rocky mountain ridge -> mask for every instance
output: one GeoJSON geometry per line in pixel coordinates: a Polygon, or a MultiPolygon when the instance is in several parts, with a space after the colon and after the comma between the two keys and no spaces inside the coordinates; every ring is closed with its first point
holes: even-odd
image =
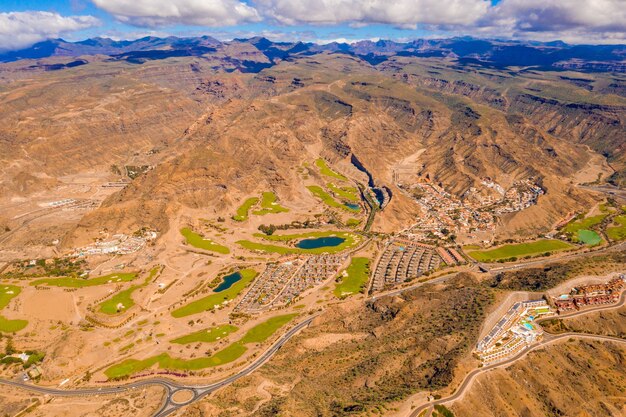
{"type": "MultiPolygon", "coordinates": [[[[134,63],[179,56],[201,56],[223,50],[235,45],[247,44],[261,53],[271,65],[292,57],[327,52],[345,54],[358,57],[375,66],[393,57],[448,58],[457,60],[461,65],[470,64],[495,68],[518,67],[530,67],[546,70],[575,70],[585,72],[624,72],[626,68],[626,45],[569,45],[562,42],[551,42],[547,43],[475,39],[468,37],[445,39],[420,39],[407,42],[398,42],[389,40],[369,41],[359,41],[351,44],[334,42],[323,44],[307,42],[274,42],[262,37],[221,41],[209,36],[182,38],[171,36],[166,38],[146,37],[135,40],[116,41],[108,38],[94,38],[76,42],[69,42],[62,39],[50,39],[21,50],[0,53],[0,62],[11,62],[23,59],[37,59],[53,57],[79,57],[85,55],[105,55],[117,60],[124,60],[134,63]]],[[[252,72],[257,72],[267,66],[251,66],[244,63],[243,68],[252,72]]]]}

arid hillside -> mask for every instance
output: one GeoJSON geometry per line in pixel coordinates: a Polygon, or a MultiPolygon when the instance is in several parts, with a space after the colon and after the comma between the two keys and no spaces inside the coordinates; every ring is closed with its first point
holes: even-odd
{"type": "Polygon", "coordinates": [[[476,380],[471,389],[462,400],[450,407],[456,416],[462,417],[479,416],[526,416],[530,417],[557,416],[622,416],[626,411],[626,400],[624,396],[624,376],[626,372],[624,361],[625,351],[624,347],[610,342],[600,342],[571,340],[529,354],[527,358],[506,368],[496,370],[476,380]]]}
{"type": "MultiPolygon", "coordinates": [[[[108,227],[119,227],[111,213],[116,207],[141,204],[147,198],[161,200],[168,206],[174,201],[192,207],[210,207],[225,213],[233,201],[262,187],[275,189],[288,198],[299,199],[296,168],[321,154],[340,168],[350,169],[350,158],[355,155],[371,173],[375,181],[394,190],[390,208],[379,218],[378,227],[389,232],[414,217],[418,208],[395,187],[394,178],[397,165],[412,155],[421,154],[412,166],[419,180],[429,180],[460,196],[487,177],[507,186],[522,178],[539,178],[547,193],[536,207],[504,219],[508,227],[502,229],[503,234],[530,234],[547,230],[575,206],[589,206],[593,200],[575,187],[577,175],[583,171],[595,179],[612,175],[613,171],[598,159],[588,145],[603,153],[607,147],[619,150],[623,144],[618,135],[623,126],[624,98],[612,98],[621,105],[593,111],[615,119],[610,123],[601,122],[603,129],[585,128],[585,137],[579,136],[581,123],[591,123],[598,115],[578,109],[571,122],[551,121],[562,129],[558,131],[518,105],[521,95],[507,97],[506,92],[525,86],[518,81],[500,80],[486,74],[470,74],[478,83],[460,90],[447,90],[412,82],[418,76],[405,73],[418,65],[398,62],[396,69],[388,63],[380,69],[357,59],[339,55],[321,55],[282,63],[246,79],[243,87],[224,88],[220,94],[237,96],[218,106],[209,105],[201,120],[191,126],[183,138],[187,152],[160,165],[123,192],[107,201],[102,209],[85,218],[81,225],[88,228],[97,225],[102,219],[108,227]],[[495,85],[493,89],[479,88],[479,84],[495,85]]],[[[438,67],[440,76],[454,76],[452,69],[435,63],[419,63],[421,73],[438,67]]],[[[524,84],[535,85],[530,78],[524,84]]]]}
{"type": "Polygon", "coordinates": [[[101,38],[75,43],[58,40],[0,56],[0,383],[0,413],[69,416],[167,415],[190,416],[415,417],[437,405],[433,417],[460,416],[618,416],[624,413],[624,351],[618,344],[625,331],[623,301],[626,234],[626,78],[621,70],[624,47],[594,47],[596,60],[590,63],[589,52],[558,43],[525,46],[535,54],[512,63],[504,51],[518,51],[518,45],[499,42],[437,41],[336,44],[275,43],[261,37],[223,42],[207,37],[183,39],[150,37],[122,43],[101,38]],[[550,332],[585,331],[599,335],[576,341],[542,332],[543,317],[550,332]],[[39,396],[16,390],[40,383],[39,396]],[[584,317],[586,307],[600,313],[584,317]]]}
{"type": "MultiPolygon", "coordinates": [[[[397,187],[407,171],[411,182],[429,181],[460,198],[471,192],[488,197],[493,193],[482,184],[490,180],[506,188],[530,178],[545,191],[534,206],[498,219],[498,235],[503,238],[543,234],[575,208],[590,208],[597,199],[575,186],[580,183],[609,180],[619,184],[626,166],[623,135],[626,113],[626,98],[609,86],[621,83],[620,75],[561,73],[491,68],[459,63],[451,59],[392,56],[376,64],[348,54],[322,52],[272,60],[267,66],[236,70],[225,65],[246,58],[247,65],[268,63],[266,45],[244,41],[226,44],[203,55],[148,59],[139,62],[93,56],[80,66],[49,70],[45,60],[3,64],[0,102],[3,106],[0,154],[4,165],[1,186],[3,197],[22,199],[61,188],[82,175],[95,175],[110,181],[127,178],[126,167],[148,167],[130,178],[132,182],[64,229],[62,239],[65,245],[92,240],[101,229],[129,232],[148,226],[164,232],[170,227],[168,218],[182,208],[207,208],[219,215],[228,215],[246,195],[268,188],[299,205],[306,201],[296,170],[320,156],[351,177],[357,171],[351,161],[358,160],[376,186],[388,189],[392,198],[374,224],[374,230],[395,231],[414,220],[420,209],[412,198],[397,187]]],[[[52,65],[62,58],[48,58],[52,65]]]]}
{"type": "Polygon", "coordinates": [[[499,70],[460,65],[447,59],[392,57],[376,66],[350,55],[323,52],[313,56],[293,57],[255,73],[237,74],[215,65],[243,54],[253,63],[268,60],[253,43],[234,43],[200,57],[179,57],[136,63],[96,58],[83,65],[51,72],[22,62],[5,64],[0,100],[3,106],[0,151],[4,163],[2,187],[3,195],[24,197],[56,188],[60,177],[95,171],[116,179],[126,166],[149,166],[155,168],[133,180],[132,185],[108,198],[99,209],[92,211],[65,233],[64,242],[90,239],[98,229],[129,231],[145,226],[168,230],[168,218],[158,213],[174,213],[181,207],[208,208],[224,215],[243,197],[262,188],[274,189],[288,199],[301,199],[296,169],[306,161],[322,156],[341,169],[354,170],[349,159],[357,157],[378,185],[388,187],[394,197],[374,226],[389,232],[414,219],[419,210],[413,201],[396,187],[398,173],[409,168],[417,181],[432,181],[460,197],[488,177],[506,188],[520,179],[535,178],[546,192],[534,208],[502,218],[501,236],[528,235],[547,230],[574,207],[588,207],[594,200],[574,186],[581,180],[619,180],[626,165],[624,147],[625,99],[606,85],[617,82],[606,74],[585,74],[585,83],[569,73],[499,70]],[[606,156],[613,169],[601,157],[606,156]]]}
{"type": "Polygon", "coordinates": [[[461,274],[446,285],[430,285],[394,298],[386,298],[369,303],[356,302],[332,308],[321,315],[309,328],[281,350],[272,361],[272,367],[265,367],[257,374],[217,394],[215,398],[197,405],[213,415],[218,415],[220,411],[238,413],[251,410],[247,407],[256,405],[257,410],[250,414],[260,416],[281,415],[322,416],[367,415],[372,412],[391,412],[393,404],[418,391],[430,391],[445,388],[460,375],[457,370],[477,361],[468,356],[477,339],[481,323],[494,300],[494,292],[479,284],[471,275],[461,274]],[[258,385],[264,387],[265,394],[259,399],[258,385]],[[268,402],[268,392],[272,394],[268,402]]]}

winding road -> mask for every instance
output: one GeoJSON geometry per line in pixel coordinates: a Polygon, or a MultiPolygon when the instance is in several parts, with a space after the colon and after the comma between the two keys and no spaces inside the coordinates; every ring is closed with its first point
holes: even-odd
{"type": "MultiPolygon", "coordinates": [[[[619,343],[626,344],[626,339],[608,336],[589,334],[568,332],[559,334],[544,333],[543,339],[537,343],[522,351],[510,358],[503,361],[494,363],[474,370],[467,375],[452,395],[441,399],[426,403],[412,410],[408,417],[417,417],[426,410],[430,410],[436,405],[444,404],[453,402],[461,398],[468,389],[475,378],[482,374],[495,369],[508,366],[524,358],[531,352],[562,340],[572,338],[614,342],[619,343]]],[[[610,310],[622,307],[626,302],[626,290],[621,295],[619,302],[615,304],[605,305],[587,309],[565,315],[549,317],[537,321],[538,323],[555,318],[565,319],[588,314],[593,312],[610,310]]],[[[427,411],[426,415],[430,415],[427,411]]]]}
{"type": "Polygon", "coordinates": [[[250,374],[262,366],[288,341],[300,331],[309,325],[319,315],[314,315],[301,322],[288,331],[267,350],[250,364],[235,374],[217,382],[206,385],[189,385],[181,384],[165,378],[152,378],[117,386],[109,386],[97,388],[89,388],[69,390],[40,386],[7,379],[0,379],[0,384],[22,389],[32,392],[59,397],[69,397],[98,395],[117,394],[153,386],[159,386],[165,388],[166,394],[159,408],[153,416],[158,417],[164,417],[183,407],[192,403],[203,397],[208,395],[217,390],[232,383],[241,378],[250,374]],[[180,402],[174,400],[175,394],[184,392],[189,394],[189,398],[180,402]]]}
{"type": "MultiPolygon", "coordinates": [[[[97,387],[69,390],[35,385],[16,380],[0,379],[0,385],[6,385],[36,393],[59,397],[92,396],[118,394],[154,386],[159,386],[163,388],[166,394],[153,417],[164,417],[212,393],[221,388],[231,384],[237,380],[252,373],[262,366],[286,343],[299,332],[310,324],[320,314],[316,314],[299,323],[284,334],[268,349],[251,363],[236,373],[217,382],[206,385],[187,385],[168,379],[160,377],[141,380],[123,385],[97,387]],[[185,400],[179,401],[175,400],[176,394],[186,393],[185,400]]],[[[567,333],[558,335],[546,334],[542,341],[521,352],[516,356],[501,362],[476,369],[468,374],[453,395],[431,402],[422,405],[411,411],[410,417],[416,417],[425,410],[431,408],[435,405],[452,402],[460,398],[478,375],[500,367],[507,366],[516,361],[521,359],[532,351],[566,338],[579,338],[626,343],[626,340],[607,336],[594,335],[575,333],[567,333]]],[[[442,283],[456,275],[457,271],[406,287],[388,291],[368,298],[372,301],[384,297],[395,296],[427,284],[442,283]]],[[[572,317],[597,311],[618,308],[626,303],[626,292],[624,292],[619,303],[610,305],[600,306],[562,316],[562,318],[572,317]]],[[[614,249],[625,245],[621,244],[611,247],[614,249]]],[[[531,262],[522,264],[526,267],[531,262]]]]}

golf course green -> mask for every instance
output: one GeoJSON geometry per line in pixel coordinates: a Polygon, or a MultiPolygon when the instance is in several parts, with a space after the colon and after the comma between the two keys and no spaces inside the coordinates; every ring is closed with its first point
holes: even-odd
{"type": "Polygon", "coordinates": [[[45,278],[36,280],[30,283],[30,285],[35,286],[40,285],[73,288],[81,288],[117,283],[128,282],[134,280],[138,273],[133,272],[131,273],[114,273],[90,279],[86,279],[70,277],[52,278],[45,278]]]}
{"type": "Polygon", "coordinates": [[[250,269],[245,269],[240,271],[241,279],[233,284],[227,289],[218,293],[213,293],[207,296],[192,302],[171,312],[172,317],[179,318],[201,313],[205,311],[212,310],[226,302],[235,299],[257,275],[257,271],[250,269]]]}
{"type": "MultiPolygon", "coordinates": [[[[20,287],[12,285],[0,285],[0,310],[4,309],[10,302],[11,300],[19,295],[21,291],[20,287]]],[[[19,331],[23,329],[28,325],[28,321],[24,320],[10,320],[0,315],[0,332],[11,333],[19,331]]]]}
{"type": "Polygon", "coordinates": [[[518,257],[537,255],[549,252],[564,250],[574,248],[571,244],[555,239],[545,239],[532,242],[515,244],[508,244],[494,249],[470,251],[468,254],[474,259],[480,262],[492,262],[518,257]]]}
{"type": "Polygon", "coordinates": [[[365,288],[369,279],[370,269],[369,270],[370,259],[363,257],[356,257],[351,260],[349,267],[345,270],[344,274],[340,275],[338,279],[340,282],[335,286],[334,293],[338,298],[345,298],[363,291],[365,288]]]}
{"type": "Polygon", "coordinates": [[[222,254],[229,254],[230,252],[229,248],[225,246],[219,244],[211,240],[206,238],[187,227],[180,230],[181,234],[185,237],[187,244],[197,248],[205,250],[222,254]]]}
{"type": "Polygon", "coordinates": [[[155,365],[162,369],[189,371],[198,370],[218,366],[232,362],[243,356],[247,350],[246,344],[260,343],[266,340],[270,337],[280,328],[297,316],[297,314],[289,314],[273,317],[253,327],[238,341],[231,344],[210,356],[206,357],[191,359],[185,359],[173,358],[167,353],[162,353],[143,360],[129,359],[110,367],[104,371],[105,375],[110,379],[120,379],[145,370],[150,368],[155,365]]]}

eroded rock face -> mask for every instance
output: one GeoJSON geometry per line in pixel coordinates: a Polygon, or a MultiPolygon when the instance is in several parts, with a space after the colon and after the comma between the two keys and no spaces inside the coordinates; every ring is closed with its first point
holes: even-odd
{"type": "MultiPolygon", "coordinates": [[[[232,211],[239,197],[262,187],[279,190],[283,198],[300,199],[299,180],[292,168],[319,157],[348,165],[351,155],[357,155],[381,187],[387,187],[394,199],[373,225],[389,232],[410,220],[419,212],[415,204],[394,189],[394,165],[425,148],[414,164],[420,178],[427,179],[460,196],[487,176],[505,185],[530,176],[541,178],[547,191],[542,200],[543,208],[522,225],[529,234],[542,230],[567,212],[566,206],[591,203],[587,198],[568,184],[568,179],[585,166],[591,154],[581,143],[608,157],[617,171],[614,177],[619,183],[624,166],[624,104],[564,100],[549,97],[558,87],[589,92],[589,81],[580,86],[567,79],[547,74],[540,84],[535,73],[527,89],[523,72],[512,78],[510,71],[473,72],[466,80],[458,80],[459,66],[443,62],[434,65],[414,58],[390,59],[376,68],[350,55],[322,53],[281,62],[273,51],[273,66],[258,73],[225,70],[235,56],[269,63],[265,43],[256,46],[239,42],[207,54],[206,61],[192,56],[147,61],[130,69],[113,60],[95,61],[46,76],[4,86],[1,121],[6,128],[0,132],[0,158],[7,167],[1,187],[4,195],[25,195],[55,186],[55,177],[92,170],[108,173],[115,166],[146,166],[129,187],[109,197],[100,208],[86,215],[71,234],[91,233],[99,228],[131,230],[146,225],[167,231],[168,217],[182,207],[211,208],[223,216],[232,211]]],[[[20,73],[17,65],[11,74],[20,73]]]]}

